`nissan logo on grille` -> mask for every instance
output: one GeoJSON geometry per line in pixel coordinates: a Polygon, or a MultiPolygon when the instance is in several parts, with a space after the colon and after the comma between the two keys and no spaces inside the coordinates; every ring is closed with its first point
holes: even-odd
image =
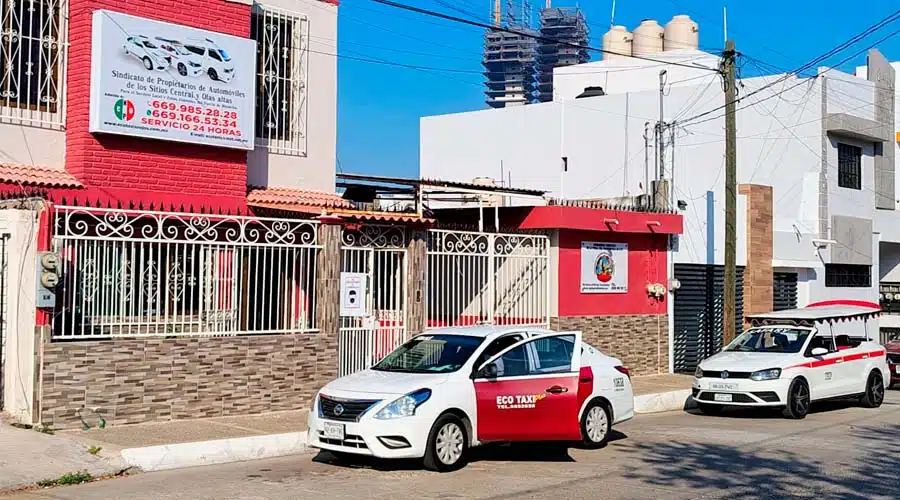
{"type": "Polygon", "coordinates": [[[722,379],[726,379],[730,376],[729,375],[728,371],[722,371],[721,373],[721,377],[722,379]]]}
{"type": "Polygon", "coordinates": [[[332,413],[336,416],[341,416],[344,412],[344,408],[341,404],[337,404],[334,408],[332,413]]]}

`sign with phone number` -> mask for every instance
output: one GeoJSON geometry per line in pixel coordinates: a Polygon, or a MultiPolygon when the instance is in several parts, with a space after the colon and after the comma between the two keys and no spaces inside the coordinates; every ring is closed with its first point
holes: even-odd
{"type": "Polygon", "coordinates": [[[256,41],[107,11],[100,10],[93,13],[93,29],[90,128],[91,133],[106,133],[249,150],[254,148],[256,41]]]}

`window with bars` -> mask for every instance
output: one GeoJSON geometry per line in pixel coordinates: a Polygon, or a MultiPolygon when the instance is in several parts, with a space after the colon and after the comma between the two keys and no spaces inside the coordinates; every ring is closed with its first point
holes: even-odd
{"type": "Polygon", "coordinates": [[[255,127],[258,143],[278,152],[301,155],[306,153],[307,74],[308,56],[308,20],[304,16],[256,4],[251,19],[251,38],[257,42],[257,69],[256,122],[255,127]]]}
{"type": "MultiPolygon", "coordinates": [[[[64,0],[0,0],[0,116],[30,120],[39,120],[32,113],[58,113],[62,96],[61,84],[65,46],[62,24],[65,8],[64,0]]],[[[56,118],[56,122],[61,124],[61,118],[56,118]]]]}
{"type": "Polygon", "coordinates": [[[825,287],[850,287],[865,288],[871,286],[871,266],[865,265],[837,264],[825,264],[825,287]]]}
{"type": "Polygon", "coordinates": [[[838,145],[838,183],[839,187],[861,190],[861,163],[862,151],[861,147],[840,143],[838,145]]]}

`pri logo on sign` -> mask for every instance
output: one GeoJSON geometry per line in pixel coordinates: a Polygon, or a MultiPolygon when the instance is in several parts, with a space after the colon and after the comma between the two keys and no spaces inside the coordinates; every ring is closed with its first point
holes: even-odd
{"type": "Polygon", "coordinates": [[[135,107],[132,101],[125,99],[118,99],[114,105],[114,113],[117,119],[121,121],[129,121],[133,119],[135,115],[135,107]]]}

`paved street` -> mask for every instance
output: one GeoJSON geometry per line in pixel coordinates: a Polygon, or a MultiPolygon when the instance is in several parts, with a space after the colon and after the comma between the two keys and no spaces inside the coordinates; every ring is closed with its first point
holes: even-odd
{"type": "Polygon", "coordinates": [[[622,499],[681,498],[822,498],[865,499],[897,498],[900,493],[900,472],[895,468],[900,451],[900,392],[893,390],[880,410],[868,410],[844,404],[821,405],[804,421],[788,421],[773,413],[727,413],[717,418],[678,412],[640,417],[620,427],[616,442],[601,451],[565,450],[534,446],[496,447],[482,451],[468,468],[456,473],[442,475],[418,470],[414,464],[360,464],[350,467],[331,464],[325,453],[316,458],[304,456],[140,475],[79,486],[17,494],[10,499],[324,499],[392,498],[565,499],[602,498],[622,499]]]}

